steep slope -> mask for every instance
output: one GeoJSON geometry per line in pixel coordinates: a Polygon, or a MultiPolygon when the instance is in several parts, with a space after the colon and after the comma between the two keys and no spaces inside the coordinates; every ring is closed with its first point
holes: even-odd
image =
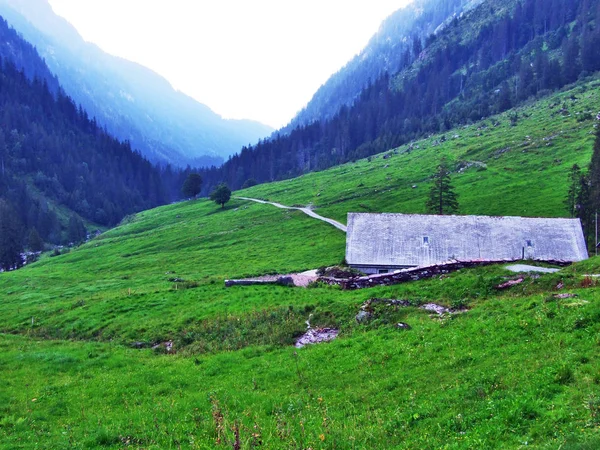
{"type": "Polygon", "coordinates": [[[442,158],[446,158],[451,168],[453,183],[457,189],[461,214],[506,215],[537,217],[566,217],[569,213],[565,204],[568,190],[569,172],[573,165],[586,169],[590,164],[595,133],[600,124],[597,118],[600,99],[600,81],[598,78],[529,105],[513,109],[485,120],[428,137],[368,158],[282,182],[268,183],[239,191],[240,196],[258,198],[290,205],[312,205],[320,214],[345,222],[347,212],[376,212],[425,213],[430,184],[436,168],[442,158]]]}
{"type": "Polygon", "coordinates": [[[126,139],[152,161],[183,166],[187,164],[209,165],[218,163],[245,145],[268,135],[273,129],[257,122],[238,120],[224,120],[208,108],[180,92],[174,90],[164,78],[144,67],[107,54],[94,45],[84,41],[70,24],[55,14],[46,0],[1,0],[0,12],[27,40],[35,45],[68,94],[78,103],[82,104],[91,117],[96,117],[100,125],[105,125],[110,133],[121,139],[126,139]]]}
{"type": "Polygon", "coordinates": [[[25,75],[31,80],[37,78],[46,82],[50,91],[55,94],[59,91],[59,84],[58,80],[51,72],[45,63],[39,56],[35,48],[29,43],[20,38],[15,30],[8,25],[5,20],[0,17],[0,55],[3,59],[13,61],[15,66],[24,71],[25,75]]]}
{"type": "Polygon", "coordinates": [[[600,69],[600,28],[594,26],[600,13],[600,0],[554,0],[547,2],[532,0],[487,0],[427,41],[417,60],[397,74],[384,75],[367,86],[351,107],[343,107],[333,118],[294,129],[289,135],[278,137],[244,149],[219,169],[204,172],[208,185],[224,180],[237,189],[248,179],[263,182],[288,178],[361,158],[436,132],[472,122],[523,103],[535,96],[543,96],[600,69]]]}
{"type": "Polygon", "coordinates": [[[367,84],[379,78],[385,72],[393,74],[410,64],[418,56],[419,48],[428,36],[439,31],[456,17],[480,4],[484,0],[417,0],[389,16],[382,24],[378,32],[372,37],[367,46],[338,72],[330,77],[319,89],[307,105],[291,122],[284,130],[288,132],[299,126],[307,125],[315,121],[327,120],[334,116],[342,106],[350,106],[367,84]]]}
{"type": "MultiPolygon", "coordinates": [[[[525,446],[540,449],[598,447],[600,362],[596,337],[600,331],[600,291],[593,276],[600,271],[598,258],[541,277],[525,277],[521,284],[503,292],[494,287],[517,275],[500,266],[474,269],[403,285],[347,291],[321,286],[305,289],[276,286],[223,288],[224,278],[295,272],[340,262],[344,254],[345,234],[302,213],[234,199],[225,209],[205,200],[178,203],[143,212],[68,254],[42,260],[17,272],[0,274],[0,374],[6,385],[0,392],[0,443],[10,449],[35,440],[39,447],[147,447],[238,448],[463,448],[516,449],[525,446]],[[313,328],[336,327],[341,333],[330,343],[294,349],[294,340],[305,331],[307,319],[313,328]],[[372,303],[370,322],[358,323],[355,317],[367,299],[405,299],[411,307],[395,307],[372,303]],[[464,313],[434,317],[416,306],[431,302],[464,309],[464,313]],[[396,327],[402,321],[411,329],[396,327]]],[[[504,214],[528,213],[561,216],[569,164],[589,162],[594,119],[581,114],[598,105],[598,82],[591,82],[526,108],[518,109],[464,129],[453,129],[444,143],[442,135],[366,160],[291,180],[253,187],[244,193],[293,203],[315,201],[325,216],[368,208],[372,211],[418,211],[426,201],[432,167],[443,154],[458,164],[453,174],[464,214],[486,211],[504,214]]]]}
{"type": "Polygon", "coordinates": [[[12,218],[19,223],[19,233],[10,239],[22,241],[28,231],[35,229],[43,241],[57,243],[84,240],[85,232],[81,219],[104,226],[115,225],[127,214],[166,203],[169,199],[167,184],[169,176],[163,178],[161,172],[138,153],[132,150],[129,143],[123,143],[110,136],[60,89],[37,53],[12,30],[4,21],[0,21],[0,34],[3,38],[0,53],[3,57],[0,64],[0,200],[8,203],[13,211],[12,218]],[[34,75],[32,80],[27,75],[27,71],[34,75]]]}

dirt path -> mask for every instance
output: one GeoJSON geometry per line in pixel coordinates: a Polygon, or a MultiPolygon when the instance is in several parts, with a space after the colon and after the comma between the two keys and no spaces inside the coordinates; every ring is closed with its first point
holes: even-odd
{"type": "Polygon", "coordinates": [[[299,210],[311,217],[323,221],[332,225],[343,232],[347,232],[347,227],[341,223],[329,218],[324,217],[316,213],[309,208],[303,207],[292,207],[283,205],[278,203],[261,200],[257,199],[242,197],[234,197],[238,199],[251,201],[264,204],[269,204],[276,207],[283,209],[299,210]]]}

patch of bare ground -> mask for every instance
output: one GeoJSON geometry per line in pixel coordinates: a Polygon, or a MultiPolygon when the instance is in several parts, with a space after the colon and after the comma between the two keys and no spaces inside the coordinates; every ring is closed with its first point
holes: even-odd
{"type": "Polygon", "coordinates": [[[226,280],[226,286],[262,284],[269,284],[292,285],[298,287],[306,287],[311,283],[316,281],[318,277],[315,270],[311,270],[299,273],[268,275],[237,280],[226,280]]]}

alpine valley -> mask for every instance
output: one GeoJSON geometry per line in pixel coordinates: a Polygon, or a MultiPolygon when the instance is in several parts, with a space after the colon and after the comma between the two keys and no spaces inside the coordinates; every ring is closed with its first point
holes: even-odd
{"type": "Polygon", "coordinates": [[[600,259],[596,254],[595,220],[600,200],[600,0],[418,0],[390,16],[362,52],[328,80],[286,128],[274,132],[252,122],[227,123],[141,67],[113,59],[80,40],[68,23],[50,13],[46,1],[0,0],[0,268],[0,448],[397,449],[595,449],[600,447],[600,259]],[[567,265],[566,261],[474,261],[453,272],[434,265],[405,283],[384,283],[384,274],[360,279],[371,287],[341,289],[338,278],[359,276],[345,261],[347,213],[426,214],[442,174],[462,215],[512,216],[580,219],[590,258],[567,265]],[[166,127],[152,132],[134,118],[143,110],[166,127]],[[221,140],[219,132],[237,127],[243,142],[221,140]],[[134,92],[125,77],[147,80],[133,84],[152,93],[134,92]],[[196,124],[205,120],[213,124],[202,132],[196,124]],[[197,168],[176,168],[197,161],[197,168]]]}

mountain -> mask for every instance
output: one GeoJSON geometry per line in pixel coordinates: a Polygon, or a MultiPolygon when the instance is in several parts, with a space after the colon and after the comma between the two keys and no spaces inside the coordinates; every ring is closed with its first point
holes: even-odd
{"type": "MultiPolygon", "coordinates": [[[[129,142],[121,142],[110,135],[63,91],[33,47],[22,39],[4,20],[0,20],[0,136],[0,226],[6,226],[13,234],[1,233],[0,254],[4,253],[5,245],[23,242],[29,232],[34,232],[42,242],[60,243],[77,242],[85,239],[84,222],[97,226],[113,226],[128,214],[166,203],[170,200],[169,180],[178,180],[179,174],[160,170],[131,148],[129,142]]],[[[8,268],[12,266],[0,260],[0,267],[8,268]]]]}
{"type": "Polygon", "coordinates": [[[306,107],[299,113],[283,131],[288,132],[297,127],[333,117],[342,106],[350,106],[364,88],[371,82],[379,78],[386,72],[392,74],[407,66],[417,57],[422,44],[428,36],[439,32],[454,19],[480,4],[484,0],[416,0],[410,4],[390,15],[382,24],[379,30],[371,39],[365,48],[339,71],[328,79],[326,83],[320,87],[306,107]]]}
{"type": "Polygon", "coordinates": [[[65,20],[54,13],[47,0],[0,0],[0,14],[28,41],[34,45],[69,95],[114,136],[130,142],[133,148],[139,149],[150,161],[173,164],[177,166],[218,164],[245,145],[255,142],[273,132],[270,127],[249,120],[225,120],[205,106],[173,88],[163,77],[140,65],[105,53],[95,45],[84,41],[74,28],[65,20]]]}
{"type": "MultiPolygon", "coordinates": [[[[18,271],[0,273],[0,447],[8,449],[136,449],[379,449],[591,450],[600,448],[600,291],[595,274],[600,273],[598,256],[551,273],[512,272],[505,264],[473,268],[397,285],[344,291],[319,282],[308,288],[272,285],[224,287],[224,280],[296,272],[337,264],[345,257],[346,235],[338,229],[301,213],[233,198],[225,209],[205,199],[172,204],[140,213],[67,254],[43,259],[18,271]],[[340,331],[333,341],[295,348],[296,339],[308,332],[340,331]],[[443,314],[432,311],[432,302],[445,308],[443,314]]],[[[463,214],[536,215],[565,216],[569,166],[590,163],[595,117],[580,118],[591,109],[597,114],[600,84],[596,79],[472,125],[447,131],[374,157],[286,181],[256,186],[243,193],[249,197],[270,199],[288,205],[313,203],[320,214],[345,221],[347,212],[423,212],[436,166],[442,155],[454,164],[452,176],[463,214]]]]}
{"type": "Polygon", "coordinates": [[[233,188],[240,188],[247,179],[258,183],[294,177],[307,172],[319,170],[380,152],[424,136],[477,120],[521,104],[536,96],[542,96],[600,70],[600,29],[594,25],[600,16],[600,0],[487,0],[462,16],[453,18],[441,31],[428,37],[412,63],[394,74],[385,73],[368,84],[351,106],[343,106],[332,118],[297,127],[286,135],[278,135],[257,145],[244,148],[221,167],[204,171],[207,188],[225,179],[233,188]]]}

